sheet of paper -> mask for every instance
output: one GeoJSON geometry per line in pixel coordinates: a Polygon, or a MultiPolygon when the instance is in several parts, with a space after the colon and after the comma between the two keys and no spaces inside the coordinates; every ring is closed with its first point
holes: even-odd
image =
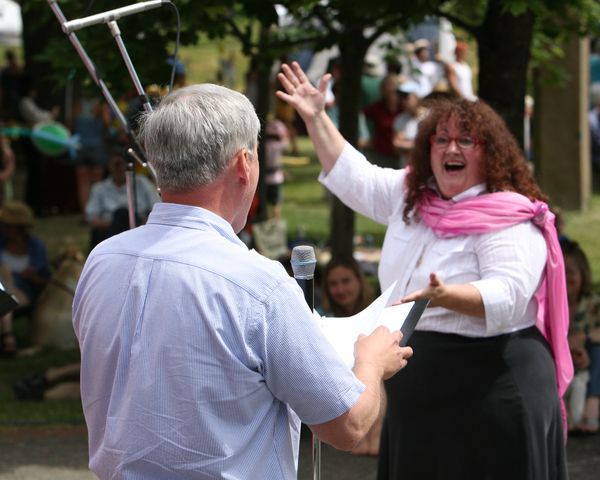
{"type": "Polygon", "coordinates": [[[386,290],[377,299],[361,312],[351,317],[319,317],[318,321],[326,337],[347,365],[351,367],[354,365],[354,344],[360,333],[368,335],[381,325],[385,325],[392,331],[400,329],[414,302],[394,306],[386,307],[396,284],[395,282],[386,290]]]}

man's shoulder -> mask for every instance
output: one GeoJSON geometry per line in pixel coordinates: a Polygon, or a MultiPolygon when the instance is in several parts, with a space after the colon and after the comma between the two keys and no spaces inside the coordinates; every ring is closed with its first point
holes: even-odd
{"type": "Polygon", "coordinates": [[[221,236],[213,230],[204,231],[189,229],[183,229],[175,235],[166,235],[162,227],[150,224],[127,231],[107,239],[94,249],[90,256],[98,261],[111,261],[118,265],[125,256],[134,257],[170,264],[173,268],[181,271],[181,275],[200,278],[204,281],[219,278],[246,291],[253,296],[261,297],[269,293],[289,277],[280,262],[270,260],[254,251],[221,236]]]}
{"type": "Polygon", "coordinates": [[[223,261],[207,256],[208,267],[215,273],[242,288],[255,297],[259,299],[269,295],[283,283],[288,282],[290,278],[281,263],[267,258],[252,250],[247,250],[243,248],[234,248],[225,244],[223,244],[223,261]]]}

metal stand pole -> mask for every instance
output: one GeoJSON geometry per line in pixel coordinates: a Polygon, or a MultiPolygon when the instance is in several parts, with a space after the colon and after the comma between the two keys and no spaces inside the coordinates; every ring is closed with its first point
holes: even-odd
{"type": "MultiPolygon", "coordinates": [[[[141,155],[142,150],[139,146],[137,141],[125,117],[118,106],[104,82],[100,77],[94,64],[87,54],[74,32],[65,30],[63,26],[67,20],[57,3],[57,0],[47,0],[50,7],[62,28],[71,42],[97,86],[98,86],[111,109],[113,113],[122,125],[130,140],[138,149],[141,155]]],[[[152,111],[151,105],[143,89],[121,37],[119,28],[116,21],[110,21],[108,25],[124,60],[127,68],[139,95],[145,97],[144,108],[148,113],[152,111]]],[[[128,171],[126,178],[129,218],[130,229],[135,227],[136,208],[135,201],[135,175],[133,165],[128,171]]],[[[132,155],[134,159],[140,162],[144,167],[148,167],[155,180],[156,178],[155,172],[148,162],[140,161],[139,155],[132,155]]]]}
{"type": "Polygon", "coordinates": [[[321,480],[321,442],[314,433],[312,436],[312,452],[313,474],[313,480],[321,480]]]}
{"type": "MultiPolygon", "coordinates": [[[[123,41],[119,27],[116,21],[114,20],[107,23],[108,28],[116,43],[138,94],[140,98],[144,98],[143,107],[146,113],[152,113],[152,108],[149,99],[145,92],[123,41]]],[[[126,175],[126,183],[128,203],[129,222],[130,228],[135,228],[136,224],[137,209],[135,181],[136,175],[133,162],[128,162],[128,167],[126,175]]],[[[156,179],[155,173],[151,167],[150,169],[153,175],[156,179]]]]}
{"type": "MultiPolygon", "coordinates": [[[[68,38],[74,47],[94,81],[100,89],[102,94],[109,105],[112,111],[128,134],[132,134],[130,128],[126,119],[113,98],[105,84],[98,74],[94,64],[85,51],[79,40],[74,32],[66,33],[68,38]]],[[[67,21],[57,3],[57,0],[47,0],[51,9],[55,15],[61,27],[67,21]]]]}

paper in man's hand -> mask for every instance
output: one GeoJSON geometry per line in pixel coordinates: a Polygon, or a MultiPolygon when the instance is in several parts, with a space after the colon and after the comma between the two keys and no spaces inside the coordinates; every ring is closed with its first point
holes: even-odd
{"type": "Polygon", "coordinates": [[[415,302],[386,307],[390,302],[390,297],[397,282],[393,283],[385,292],[360,313],[350,317],[318,317],[317,321],[326,337],[341,357],[350,368],[354,365],[354,343],[360,334],[370,335],[380,324],[386,326],[392,331],[401,329],[415,302]]]}

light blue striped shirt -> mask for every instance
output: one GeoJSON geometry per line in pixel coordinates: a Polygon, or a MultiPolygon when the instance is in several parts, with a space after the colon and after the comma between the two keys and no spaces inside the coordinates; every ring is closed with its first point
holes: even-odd
{"type": "Polygon", "coordinates": [[[347,411],[356,401],[365,387],[333,352],[313,320],[299,287],[278,262],[271,261],[246,248],[224,219],[202,208],[160,203],[155,205],[146,225],[113,237],[99,245],[89,256],[77,288],[73,319],[82,354],[81,387],[83,407],[89,431],[90,467],[101,479],[296,479],[299,432],[299,418],[311,425],[332,420],[347,411]]]}

